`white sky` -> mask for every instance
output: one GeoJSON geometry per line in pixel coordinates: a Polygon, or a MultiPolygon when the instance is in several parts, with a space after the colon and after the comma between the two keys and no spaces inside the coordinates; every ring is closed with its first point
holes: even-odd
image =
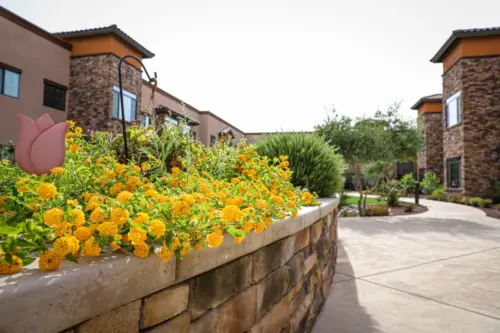
{"type": "Polygon", "coordinates": [[[89,28],[115,24],[155,54],[155,58],[144,62],[150,72],[157,71],[160,87],[201,110],[210,110],[246,132],[285,130],[310,130],[326,116],[325,107],[333,103],[340,112],[351,115],[369,114],[395,101],[403,100],[402,111],[413,116],[410,106],[422,96],[441,92],[442,65],[428,62],[455,29],[500,26],[500,1],[496,0],[377,0],[329,0],[245,0],[154,0],[84,0],[0,0],[0,4],[50,32],[89,28]]]}

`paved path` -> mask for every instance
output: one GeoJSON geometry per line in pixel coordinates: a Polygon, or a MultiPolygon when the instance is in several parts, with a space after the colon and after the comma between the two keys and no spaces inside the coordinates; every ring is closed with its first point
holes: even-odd
{"type": "Polygon", "coordinates": [[[387,333],[418,333],[422,332],[451,333],[500,333],[500,220],[489,218],[480,210],[466,206],[426,200],[422,200],[422,204],[429,206],[429,211],[422,214],[408,216],[357,218],[340,218],[339,249],[335,280],[323,309],[317,320],[313,333],[387,333]]]}

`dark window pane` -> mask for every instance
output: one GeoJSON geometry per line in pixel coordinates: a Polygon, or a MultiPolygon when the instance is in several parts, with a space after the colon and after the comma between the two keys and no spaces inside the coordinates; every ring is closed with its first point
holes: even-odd
{"type": "Polygon", "coordinates": [[[119,113],[119,93],[115,91],[113,91],[113,104],[112,117],[119,118],[120,118],[119,113]]]}
{"type": "Polygon", "coordinates": [[[66,100],[66,90],[62,88],[51,85],[52,84],[45,83],[44,90],[44,96],[43,105],[49,107],[57,109],[65,112],[66,100]]]}
{"type": "Polygon", "coordinates": [[[3,86],[3,94],[11,97],[18,98],[19,96],[19,92],[20,74],[18,73],[13,72],[9,70],[3,70],[4,73],[3,76],[4,81],[3,86]]]}
{"type": "Polygon", "coordinates": [[[447,160],[447,177],[448,187],[455,188],[461,187],[460,186],[460,176],[461,162],[461,158],[453,158],[447,160]]]}
{"type": "Polygon", "coordinates": [[[0,68],[0,94],[3,94],[3,81],[4,73],[3,69],[0,68]]]}

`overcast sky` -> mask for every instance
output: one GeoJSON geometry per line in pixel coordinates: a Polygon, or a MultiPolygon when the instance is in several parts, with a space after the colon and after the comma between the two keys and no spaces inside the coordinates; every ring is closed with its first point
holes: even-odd
{"type": "Polygon", "coordinates": [[[124,0],[115,1],[103,0],[0,0],[1,5],[51,32],[97,27],[115,24],[155,54],[155,58],[145,61],[148,71],[157,71],[160,87],[201,110],[210,110],[246,132],[283,130],[310,130],[324,119],[326,106],[334,104],[338,111],[351,115],[369,114],[395,101],[403,101],[402,111],[413,116],[410,106],[422,96],[441,92],[442,65],[428,62],[455,29],[500,26],[500,0],[477,0],[473,2],[460,0],[365,0],[361,1],[313,0],[211,0],[144,0],[140,1],[124,0]]]}

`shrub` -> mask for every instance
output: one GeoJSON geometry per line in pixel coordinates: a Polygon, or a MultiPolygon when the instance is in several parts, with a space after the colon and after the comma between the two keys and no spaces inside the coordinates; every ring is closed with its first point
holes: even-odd
{"type": "Polygon", "coordinates": [[[280,156],[288,156],[290,167],[293,173],[291,180],[294,185],[302,188],[306,187],[309,191],[316,192],[319,196],[324,197],[337,193],[343,188],[342,177],[345,168],[341,156],[319,136],[313,134],[301,133],[280,133],[267,136],[257,144],[257,151],[260,155],[269,157],[274,161],[278,161],[280,156]]]}
{"type": "Polygon", "coordinates": [[[432,172],[425,172],[424,177],[421,182],[422,192],[425,194],[430,194],[439,187],[439,182],[437,176],[432,172]]]}
{"type": "Polygon", "coordinates": [[[478,197],[474,197],[470,199],[469,202],[470,205],[476,207],[483,207],[484,203],[484,200],[482,198],[478,197]]]}
{"type": "Polygon", "coordinates": [[[500,203],[500,180],[499,180],[495,182],[493,188],[493,201],[496,203],[500,203]]]}
{"type": "Polygon", "coordinates": [[[386,201],[386,204],[391,207],[398,205],[398,204],[400,197],[400,192],[401,188],[399,182],[393,180],[388,183],[383,183],[385,184],[380,185],[380,195],[382,200],[386,201]]]}
{"type": "Polygon", "coordinates": [[[401,188],[408,193],[415,193],[415,180],[412,173],[408,173],[403,176],[400,181],[401,188]]]}
{"type": "Polygon", "coordinates": [[[492,206],[493,202],[493,200],[489,199],[484,199],[483,202],[483,206],[480,207],[487,208],[488,208],[492,206]]]}
{"type": "MultiPolygon", "coordinates": [[[[56,270],[63,258],[76,262],[80,255],[98,257],[103,247],[111,247],[114,251],[131,252],[141,259],[154,254],[166,262],[174,255],[179,258],[193,250],[205,246],[216,248],[224,241],[224,231],[232,236],[236,243],[240,243],[250,231],[260,232],[279,219],[296,216],[301,205],[316,204],[315,195],[296,189],[290,181],[291,175],[285,155],[275,162],[258,155],[253,146],[242,143],[228,154],[227,162],[235,175],[229,180],[216,178],[208,172],[212,166],[204,164],[210,155],[218,155],[220,147],[206,149],[186,136],[182,138],[185,149],[178,152],[176,166],[167,165],[173,160],[160,158],[150,152],[158,152],[154,146],[149,150],[138,147],[136,151],[142,154],[127,164],[119,163],[114,153],[102,154],[111,150],[113,141],[106,133],[94,133],[92,140],[85,140],[81,129],[72,122],[66,137],[66,158],[63,166],[52,169],[49,175],[27,175],[7,160],[0,162],[0,173],[10,187],[2,185],[0,195],[0,274],[18,273],[22,267],[36,260],[30,253],[39,253],[39,268],[43,270],[56,270]]],[[[149,133],[150,129],[130,128],[131,133],[149,133]]],[[[138,142],[147,142],[137,138],[138,142]]]]}
{"type": "Polygon", "coordinates": [[[442,185],[436,188],[436,189],[432,191],[432,195],[438,195],[436,196],[444,195],[445,193],[444,185],[443,187],[442,185]]]}
{"type": "Polygon", "coordinates": [[[385,205],[371,205],[366,208],[366,216],[388,216],[389,214],[389,207],[385,205]]]}
{"type": "Polygon", "coordinates": [[[448,197],[443,193],[441,194],[432,194],[427,197],[429,200],[444,201],[444,202],[448,201],[448,197]]]}
{"type": "Polygon", "coordinates": [[[462,196],[461,201],[460,203],[464,205],[470,205],[470,198],[468,197],[463,197],[462,196]]]}
{"type": "Polygon", "coordinates": [[[448,197],[448,201],[458,204],[462,204],[462,201],[464,197],[461,195],[449,195],[448,197]]]}

